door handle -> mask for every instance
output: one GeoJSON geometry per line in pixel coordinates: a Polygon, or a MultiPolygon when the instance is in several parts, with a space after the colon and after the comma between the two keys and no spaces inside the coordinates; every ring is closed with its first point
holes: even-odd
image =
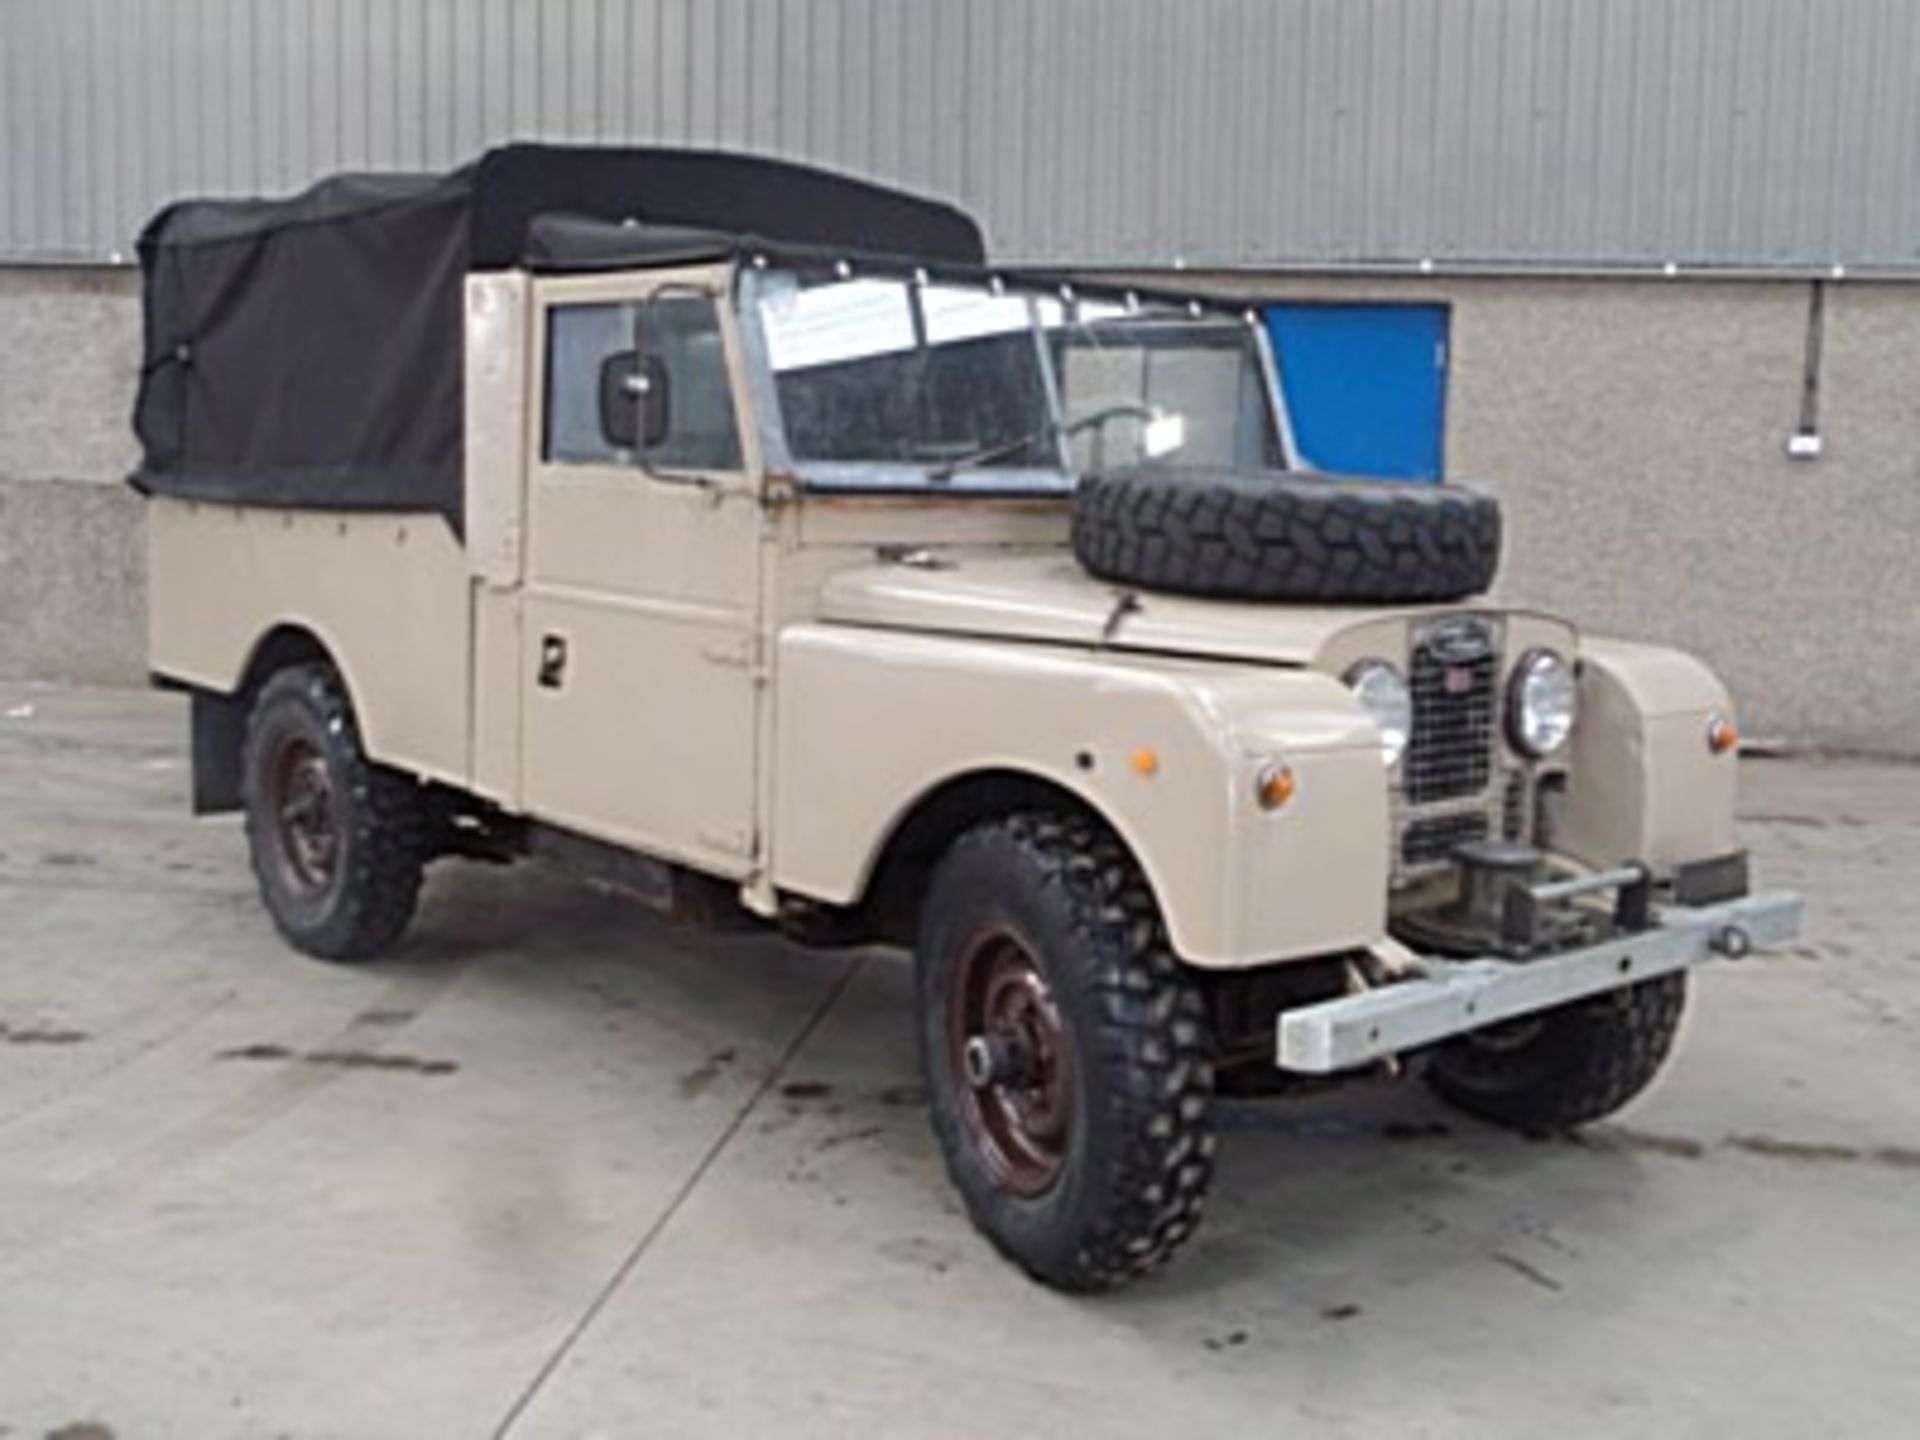
{"type": "Polygon", "coordinates": [[[542,688],[559,689],[564,683],[568,650],[565,636],[548,632],[541,638],[537,682],[542,688]]]}

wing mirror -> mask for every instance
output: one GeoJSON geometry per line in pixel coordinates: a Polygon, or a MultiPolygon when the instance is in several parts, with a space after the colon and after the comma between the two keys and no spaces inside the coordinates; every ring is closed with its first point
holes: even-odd
{"type": "Polygon", "coordinates": [[[669,429],[670,389],[667,371],[659,357],[628,350],[609,355],[601,364],[599,382],[599,420],[603,438],[609,446],[621,450],[642,451],[658,447],[665,439],[669,429]]]}

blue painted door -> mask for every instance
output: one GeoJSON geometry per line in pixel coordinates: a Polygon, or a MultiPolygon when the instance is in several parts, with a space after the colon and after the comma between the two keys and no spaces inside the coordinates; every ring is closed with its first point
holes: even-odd
{"type": "Polygon", "coordinates": [[[1269,307],[1266,318],[1279,364],[1297,449],[1304,463],[1317,470],[1431,482],[1443,476],[1448,325],[1448,309],[1442,305],[1289,303],[1269,307]]]}

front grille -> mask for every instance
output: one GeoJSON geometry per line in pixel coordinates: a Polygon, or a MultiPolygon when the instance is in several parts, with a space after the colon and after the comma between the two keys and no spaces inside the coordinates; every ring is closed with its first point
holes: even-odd
{"type": "Polygon", "coordinates": [[[1529,827],[1527,823],[1528,797],[1529,788],[1525,771],[1513,770],[1506,775],[1502,797],[1502,835],[1505,840],[1520,841],[1527,837],[1529,827]]]}
{"type": "Polygon", "coordinates": [[[1500,774],[1497,728],[1500,710],[1502,630],[1497,621],[1471,615],[1445,617],[1415,629],[1408,658],[1407,673],[1413,728],[1400,764],[1394,810],[1398,828],[1396,882],[1405,883],[1450,865],[1457,846],[1513,832],[1513,796],[1500,774]]]}
{"type": "Polygon", "coordinates": [[[1478,812],[1464,812],[1412,820],[1404,830],[1401,843],[1401,863],[1408,868],[1428,866],[1448,861],[1458,846],[1488,838],[1488,815],[1478,812]]]}
{"type": "Polygon", "coordinates": [[[1402,787],[1405,803],[1416,806],[1444,800],[1481,795],[1489,786],[1493,769],[1499,661],[1493,650],[1470,659],[1444,660],[1423,641],[1413,649],[1409,677],[1413,714],[1412,732],[1402,765],[1402,787]]]}

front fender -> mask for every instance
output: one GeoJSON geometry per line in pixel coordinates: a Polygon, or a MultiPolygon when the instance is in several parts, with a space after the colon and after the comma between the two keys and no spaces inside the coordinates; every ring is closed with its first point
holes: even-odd
{"type": "Polygon", "coordinates": [[[1317,672],[1196,662],[811,623],[785,630],[778,645],[771,867],[778,888],[839,905],[859,900],[888,839],[919,799],[945,783],[973,772],[1012,771],[1039,777],[1076,795],[1108,822],[1137,858],[1161,905],[1175,951],[1197,966],[1236,967],[1374,944],[1383,934],[1390,853],[1387,785],[1375,729],[1342,685],[1317,672]],[[1271,813],[1257,804],[1254,778],[1273,760],[1290,765],[1299,783],[1293,801],[1271,813]]]}
{"type": "Polygon", "coordinates": [[[1716,713],[1731,718],[1731,703],[1723,684],[1699,660],[1674,650],[1610,640],[1586,640],[1581,647],[1579,717],[1571,747],[1567,792],[1558,813],[1549,813],[1551,847],[1598,867],[1638,861],[1663,874],[1679,863],[1719,857],[1735,850],[1736,761],[1733,754],[1714,754],[1706,741],[1709,722],[1716,713]]]}

